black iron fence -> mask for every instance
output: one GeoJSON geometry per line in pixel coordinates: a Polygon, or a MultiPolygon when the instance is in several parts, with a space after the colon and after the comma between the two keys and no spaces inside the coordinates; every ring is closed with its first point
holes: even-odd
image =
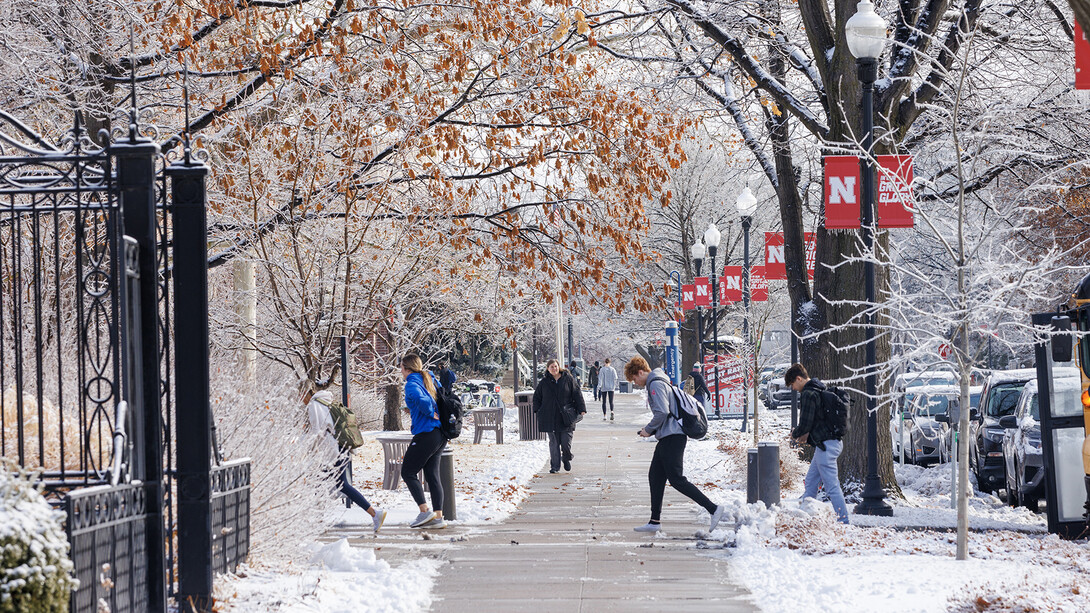
{"type": "Polygon", "coordinates": [[[72,600],[71,611],[166,611],[170,597],[200,611],[211,610],[212,573],[233,570],[249,551],[249,463],[241,461],[213,465],[208,375],[208,328],[204,165],[189,157],[168,167],[157,146],[130,129],[129,136],[97,149],[82,132],[78,117],[64,148],[54,146],[6,113],[0,112],[0,449],[0,455],[40,472],[49,499],[66,511],[71,553],[80,585],[72,600]],[[186,406],[186,420],[176,419],[175,406],[186,406]]]}

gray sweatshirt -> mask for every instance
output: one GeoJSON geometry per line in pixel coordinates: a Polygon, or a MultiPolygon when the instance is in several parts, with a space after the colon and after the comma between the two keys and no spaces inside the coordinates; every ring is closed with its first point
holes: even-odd
{"type": "Polygon", "coordinates": [[[679,423],[672,413],[671,408],[673,401],[673,393],[670,387],[669,380],[661,368],[655,368],[648,377],[645,387],[647,394],[648,405],[653,414],[651,421],[642,429],[646,432],[655,435],[656,439],[660,440],[667,436],[683,433],[679,423]]]}
{"type": "Polygon", "coordinates": [[[599,372],[599,378],[598,383],[599,391],[609,391],[613,392],[617,391],[617,372],[613,367],[608,365],[602,367],[599,372]]]}

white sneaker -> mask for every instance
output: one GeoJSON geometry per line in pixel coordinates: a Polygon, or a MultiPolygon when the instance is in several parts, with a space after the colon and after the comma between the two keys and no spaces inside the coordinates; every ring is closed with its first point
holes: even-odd
{"type": "Polygon", "coordinates": [[[432,511],[424,511],[419,513],[417,517],[410,523],[410,528],[419,528],[436,518],[436,514],[432,511]]]}
{"type": "Polygon", "coordinates": [[[649,523],[635,528],[634,527],[634,531],[644,533],[655,533],[659,531],[661,527],[660,524],[655,524],[649,523]]]}
{"type": "Polygon", "coordinates": [[[714,531],[719,523],[725,511],[725,506],[719,505],[711,516],[710,527],[709,532],[714,531]]]}
{"type": "Polygon", "coordinates": [[[383,524],[385,519],[387,515],[387,511],[378,509],[375,509],[376,513],[373,519],[373,532],[377,534],[377,533],[383,524]]]}
{"type": "Polygon", "coordinates": [[[445,521],[443,517],[435,516],[432,520],[419,527],[425,529],[443,529],[447,527],[447,523],[445,521]]]}

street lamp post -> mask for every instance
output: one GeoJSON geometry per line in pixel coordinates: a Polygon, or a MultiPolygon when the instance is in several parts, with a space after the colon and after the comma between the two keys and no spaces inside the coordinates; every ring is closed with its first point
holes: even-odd
{"type": "MultiPolygon", "coordinates": [[[[694,277],[700,276],[701,270],[701,266],[705,253],[705,248],[702,242],[698,241],[691,246],[690,253],[694,266],[694,277]]],[[[704,333],[701,308],[697,305],[697,330],[696,334],[698,349],[699,362],[703,368],[704,358],[704,333]]]]}
{"type": "Polygon", "coordinates": [[[865,150],[862,171],[861,216],[865,264],[865,288],[867,309],[865,357],[866,361],[867,427],[867,469],[861,501],[854,509],[855,514],[892,516],[892,507],[884,501],[885,493],[878,475],[877,420],[876,402],[877,394],[875,317],[876,291],[876,273],[874,260],[875,206],[875,171],[873,161],[873,90],[877,75],[877,64],[887,42],[886,23],[874,10],[873,2],[862,0],[857,5],[857,11],[845,24],[846,40],[850,51],[857,61],[858,76],[862,84],[863,146],[865,150]]]}
{"type": "Polygon", "coordinates": [[[718,312],[718,299],[717,276],[715,258],[721,235],[714,223],[711,223],[703,236],[711,263],[712,303],[713,338],[714,356],[715,388],[713,393],[715,405],[715,418],[721,420],[719,386],[719,357],[718,312]]]}
{"type": "MultiPolygon", "coordinates": [[[[746,345],[746,367],[743,373],[746,389],[750,389],[750,374],[749,367],[754,361],[751,352],[753,346],[750,339],[749,322],[751,296],[750,273],[750,231],[753,219],[753,215],[757,202],[750,189],[746,187],[738,197],[736,201],[736,208],[740,215],[743,231],[744,244],[743,257],[743,297],[744,307],[743,330],[743,338],[746,345]]],[[[755,445],[758,435],[757,407],[754,403],[754,424],[753,433],[755,445]]],[[[748,407],[748,398],[744,398],[744,405],[748,407]]],[[[743,425],[746,419],[743,414],[743,425]]],[[[752,393],[756,394],[755,386],[752,393]]]]}

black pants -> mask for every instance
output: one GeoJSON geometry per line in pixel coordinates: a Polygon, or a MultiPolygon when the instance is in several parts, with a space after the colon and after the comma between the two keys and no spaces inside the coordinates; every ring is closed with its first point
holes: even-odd
{"type": "Polygon", "coordinates": [[[565,430],[552,431],[548,432],[549,445],[550,449],[550,466],[551,470],[559,470],[561,465],[561,460],[571,461],[573,457],[571,453],[571,444],[573,436],[573,430],[563,429],[565,430]]]}
{"type": "Polygon", "coordinates": [[[687,438],[686,434],[674,434],[659,440],[656,446],[648,473],[651,499],[651,520],[657,523],[660,519],[666,482],[676,490],[706,509],[710,513],[714,513],[717,507],[694,485],[683,474],[683,459],[687,438]]]}
{"type": "Polygon", "coordinates": [[[426,502],[423,487],[417,475],[423,468],[425,480],[428,484],[432,501],[432,510],[438,512],[443,510],[444,494],[440,478],[440,457],[446,441],[438,428],[432,431],[414,435],[412,440],[403,458],[401,476],[405,482],[415,502],[419,505],[426,502]]]}
{"type": "Polygon", "coordinates": [[[347,474],[348,464],[348,459],[346,455],[342,455],[338,460],[334,468],[337,475],[337,482],[342,493],[351,501],[366,511],[371,505],[362,494],[349,483],[347,474]]]}
{"type": "Polygon", "coordinates": [[[602,404],[603,416],[606,416],[606,404],[608,398],[609,407],[609,411],[611,414],[614,410],[614,391],[601,391],[599,395],[601,396],[602,404]]]}

